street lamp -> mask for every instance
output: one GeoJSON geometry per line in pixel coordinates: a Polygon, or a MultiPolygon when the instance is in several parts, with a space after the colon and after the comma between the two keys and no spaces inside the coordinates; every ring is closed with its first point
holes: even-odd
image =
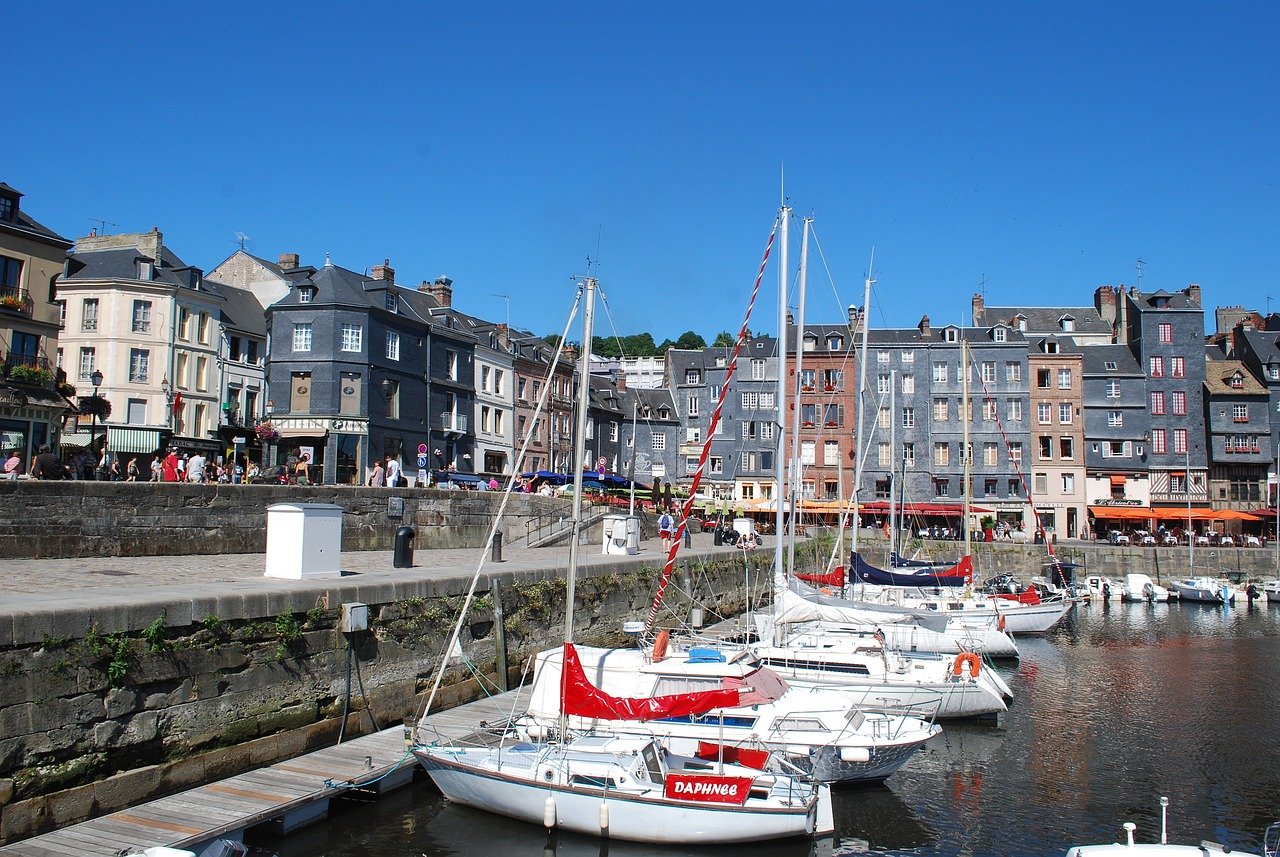
{"type": "Polygon", "coordinates": [[[90,449],[94,448],[96,437],[96,426],[99,403],[98,400],[98,392],[103,383],[104,377],[101,371],[95,369],[90,376],[90,380],[93,387],[93,406],[91,428],[90,449]]]}
{"type": "Polygon", "coordinates": [[[166,400],[166,426],[172,430],[172,389],[169,381],[167,377],[162,378],[161,388],[166,400]]]}

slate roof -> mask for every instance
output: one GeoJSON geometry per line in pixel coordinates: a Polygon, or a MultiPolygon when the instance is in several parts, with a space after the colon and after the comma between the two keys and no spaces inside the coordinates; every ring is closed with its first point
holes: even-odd
{"type": "Polygon", "coordinates": [[[1081,348],[1080,352],[1083,356],[1083,374],[1094,375],[1109,377],[1145,377],[1145,372],[1127,345],[1120,344],[1116,345],[1095,345],[1081,348]],[[1106,365],[1109,361],[1116,364],[1116,370],[1107,370],[1106,365]]]}
{"type": "Polygon", "coordinates": [[[1169,292],[1162,289],[1153,292],[1131,292],[1130,297],[1135,303],[1142,304],[1150,308],[1179,309],[1202,311],[1200,304],[1193,302],[1185,292],[1169,292]]]}
{"type": "Polygon", "coordinates": [[[1264,365],[1273,362],[1280,362],[1280,334],[1270,330],[1265,331],[1245,330],[1241,332],[1260,361],[1264,365]]]}
{"type": "Polygon", "coordinates": [[[224,284],[218,283],[216,287],[226,301],[221,311],[221,319],[224,326],[229,329],[265,339],[267,332],[265,311],[258,299],[252,292],[224,284]]]}
{"type": "MultiPolygon", "coordinates": [[[[69,255],[70,264],[63,280],[139,280],[138,259],[147,258],[138,247],[122,247],[99,250],[75,251],[69,255]]],[[[152,281],[180,287],[190,287],[190,282],[185,273],[196,269],[188,265],[166,247],[162,246],[154,267],[152,281]]],[[[219,295],[223,286],[209,281],[203,281],[200,290],[219,295]]]]}
{"type": "Polygon", "coordinates": [[[1063,335],[1084,334],[1110,335],[1112,326],[1103,319],[1095,307],[1008,307],[988,306],[979,311],[974,321],[977,326],[990,326],[1001,322],[1017,329],[1020,315],[1026,322],[1026,334],[1031,335],[1059,334],[1063,335]],[[1064,330],[1060,324],[1064,317],[1070,317],[1074,323],[1074,330],[1064,330]]]}
{"type": "Polygon", "coordinates": [[[69,249],[72,245],[71,241],[44,226],[24,212],[19,201],[23,195],[21,192],[4,182],[0,181],[0,191],[13,195],[19,199],[14,219],[10,221],[0,221],[0,228],[7,229],[32,238],[57,245],[64,249],[69,249]]]}

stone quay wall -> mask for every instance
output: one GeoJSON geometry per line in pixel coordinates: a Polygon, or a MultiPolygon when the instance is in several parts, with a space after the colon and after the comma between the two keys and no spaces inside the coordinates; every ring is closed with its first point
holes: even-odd
{"type": "MultiPolygon", "coordinates": [[[[209,597],[101,607],[36,616],[10,615],[0,647],[0,842],[8,842],[284,759],[336,742],[343,725],[348,650],[353,661],[346,734],[351,736],[417,719],[470,582],[459,577],[358,584],[337,579],[317,598],[316,591],[209,597]],[[356,600],[370,605],[370,630],[347,636],[339,630],[341,603],[356,600]]],[[[436,708],[446,708],[485,693],[471,671],[497,681],[497,634],[504,634],[510,687],[520,683],[537,652],[560,644],[566,588],[563,568],[485,574],[460,639],[470,666],[455,665],[446,675],[436,708]],[[495,580],[504,615],[500,628],[495,622],[495,580]]],[[[576,584],[576,637],[582,644],[627,645],[621,624],[647,615],[661,567],[659,558],[622,557],[587,568],[576,584]]],[[[681,558],[660,624],[672,625],[702,605],[710,622],[745,608],[744,561],[753,565],[751,603],[766,601],[772,552],[700,554],[691,550],[681,558]]]]}
{"type": "MultiPolygon", "coordinates": [[[[406,524],[416,528],[415,548],[479,547],[484,544],[502,495],[498,492],[344,486],[293,486],[56,481],[0,481],[0,555],[9,558],[42,558],[243,553],[266,551],[266,508],[279,503],[330,503],[343,507],[343,550],[391,550],[396,530],[406,524]]],[[[523,544],[530,532],[540,532],[571,516],[570,500],[513,493],[501,526],[504,544],[523,544]]]]}

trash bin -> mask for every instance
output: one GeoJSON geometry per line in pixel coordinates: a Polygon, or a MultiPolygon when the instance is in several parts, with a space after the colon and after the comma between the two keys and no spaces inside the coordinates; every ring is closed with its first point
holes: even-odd
{"type": "Polygon", "coordinates": [[[401,526],[396,532],[394,540],[393,567],[398,568],[413,568],[413,540],[416,534],[414,528],[407,526],[401,526]]]}
{"type": "Polygon", "coordinates": [[[724,530],[723,523],[718,521],[715,525],[713,531],[713,546],[721,546],[723,543],[723,534],[724,530]]]}

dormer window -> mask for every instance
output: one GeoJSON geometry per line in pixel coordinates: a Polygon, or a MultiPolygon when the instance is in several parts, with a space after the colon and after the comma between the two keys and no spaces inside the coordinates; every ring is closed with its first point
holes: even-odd
{"type": "Polygon", "coordinates": [[[1058,343],[1054,340],[1045,340],[1043,347],[1044,354],[1054,354],[1058,353],[1058,343]]]}
{"type": "Polygon", "coordinates": [[[393,313],[398,313],[398,296],[392,289],[387,289],[385,307],[388,312],[393,313]]]}
{"type": "Polygon", "coordinates": [[[658,419],[665,420],[670,419],[670,411],[665,407],[660,407],[657,413],[658,419]]]}
{"type": "Polygon", "coordinates": [[[18,201],[17,197],[7,194],[0,194],[0,221],[11,222],[15,221],[18,208],[18,201]]]}
{"type": "Polygon", "coordinates": [[[1001,327],[997,327],[993,329],[993,340],[996,342],[1005,342],[1007,337],[1007,332],[1005,328],[1001,327]]]}
{"type": "Polygon", "coordinates": [[[1116,361],[1107,361],[1103,364],[1106,371],[1117,371],[1118,366],[1116,361]]]}
{"type": "Polygon", "coordinates": [[[843,341],[841,336],[837,335],[830,335],[827,340],[827,346],[829,351],[840,351],[843,346],[843,341]]]}
{"type": "Polygon", "coordinates": [[[726,362],[726,358],[722,356],[717,356],[715,360],[715,364],[716,368],[723,368],[727,365],[726,362]]]}
{"type": "Polygon", "coordinates": [[[315,287],[306,286],[299,288],[299,303],[308,303],[312,302],[316,292],[315,287]]]}
{"type": "Polygon", "coordinates": [[[154,262],[149,259],[139,259],[139,280],[150,282],[154,276],[154,262]]]}
{"type": "Polygon", "coordinates": [[[1243,388],[1244,385],[1243,380],[1243,375],[1238,372],[1232,375],[1230,379],[1230,386],[1235,389],[1243,388]]]}
{"type": "Polygon", "coordinates": [[[1018,330],[1022,332],[1027,332],[1027,320],[1025,316],[1020,315],[1015,317],[1015,325],[1018,330]]]}
{"type": "Polygon", "coordinates": [[[1070,317],[1063,317],[1060,321],[1060,329],[1065,332],[1070,332],[1074,331],[1074,319],[1070,317]]]}
{"type": "Polygon", "coordinates": [[[955,328],[948,328],[944,330],[944,341],[951,343],[959,342],[958,330],[955,328]]]}
{"type": "Polygon", "coordinates": [[[806,335],[803,341],[803,350],[807,352],[816,350],[817,341],[816,338],[810,335],[806,335]]]}

